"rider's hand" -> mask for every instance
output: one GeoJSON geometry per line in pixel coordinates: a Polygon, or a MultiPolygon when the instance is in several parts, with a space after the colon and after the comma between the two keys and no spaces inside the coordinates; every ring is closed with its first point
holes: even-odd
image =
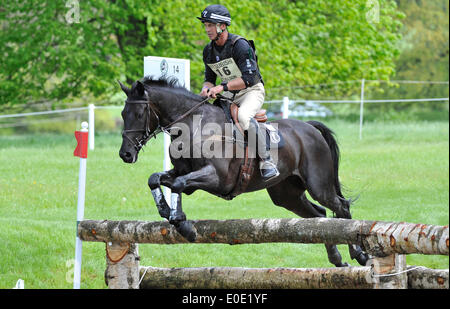
{"type": "Polygon", "coordinates": [[[201,92],[200,95],[200,96],[205,97],[209,96],[208,95],[209,90],[210,92],[210,88],[206,87],[203,87],[201,92]]]}
{"type": "Polygon", "coordinates": [[[219,86],[216,86],[210,89],[208,93],[208,96],[212,98],[216,98],[216,94],[217,94],[223,91],[223,86],[221,85],[217,85],[219,86]]]}

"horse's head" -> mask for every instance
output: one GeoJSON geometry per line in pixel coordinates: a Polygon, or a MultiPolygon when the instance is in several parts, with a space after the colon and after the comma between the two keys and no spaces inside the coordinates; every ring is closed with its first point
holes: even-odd
{"type": "Polygon", "coordinates": [[[148,94],[143,83],[137,81],[132,85],[131,89],[125,86],[119,81],[120,86],[127,96],[124,108],[121,113],[124,123],[124,129],[122,133],[122,143],[119,154],[125,163],[135,163],[137,160],[139,151],[145,144],[158,127],[159,123],[158,117],[153,109],[150,105],[148,94]]]}

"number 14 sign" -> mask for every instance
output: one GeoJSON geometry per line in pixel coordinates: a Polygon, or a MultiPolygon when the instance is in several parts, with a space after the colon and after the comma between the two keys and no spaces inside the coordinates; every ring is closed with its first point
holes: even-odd
{"type": "Polygon", "coordinates": [[[144,76],[151,76],[156,79],[164,76],[169,78],[172,77],[176,77],[178,80],[180,86],[183,86],[189,90],[190,90],[190,61],[185,59],[169,58],[152,56],[144,57],[144,76]]]}

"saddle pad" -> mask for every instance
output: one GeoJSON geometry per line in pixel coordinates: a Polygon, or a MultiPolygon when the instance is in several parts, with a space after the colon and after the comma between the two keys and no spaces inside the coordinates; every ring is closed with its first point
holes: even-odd
{"type": "Polygon", "coordinates": [[[266,131],[266,147],[268,150],[271,149],[279,149],[283,147],[285,143],[283,136],[280,131],[276,129],[269,123],[261,123],[258,125],[265,127],[266,131]]]}

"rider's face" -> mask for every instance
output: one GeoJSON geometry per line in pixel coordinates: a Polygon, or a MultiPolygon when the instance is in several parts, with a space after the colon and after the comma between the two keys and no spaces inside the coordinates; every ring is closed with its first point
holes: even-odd
{"type": "MultiPolygon", "coordinates": [[[[214,40],[217,36],[217,26],[215,23],[205,22],[204,21],[204,26],[207,34],[210,40],[214,40]]],[[[224,24],[218,24],[220,27],[222,31],[226,29],[226,25],[224,24]]]]}
{"type": "Polygon", "coordinates": [[[205,30],[210,40],[214,40],[212,39],[216,38],[217,34],[216,24],[215,23],[205,22],[204,23],[205,30]]]}

